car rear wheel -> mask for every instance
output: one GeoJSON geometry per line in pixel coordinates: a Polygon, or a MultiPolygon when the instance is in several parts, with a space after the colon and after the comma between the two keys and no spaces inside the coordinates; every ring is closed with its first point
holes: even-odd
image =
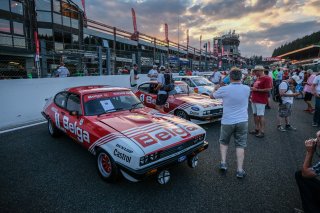
{"type": "Polygon", "coordinates": [[[186,120],[189,120],[189,117],[185,111],[181,110],[176,110],[175,113],[175,115],[186,120]]]}
{"type": "Polygon", "coordinates": [[[58,137],[60,135],[60,131],[59,130],[53,123],[51,119],[48,119],[48,130],[49,134],[53,137],[58,137]]]}
{"type": "Polygon", "coordinates": [[[106,152],[102,150],[97,155],[97,165],[99,173],[103,180],[104,180],[107,182],[114,182],[118,179],[119,173],[119,171],[114,161],[107,152],[106,152]]]}

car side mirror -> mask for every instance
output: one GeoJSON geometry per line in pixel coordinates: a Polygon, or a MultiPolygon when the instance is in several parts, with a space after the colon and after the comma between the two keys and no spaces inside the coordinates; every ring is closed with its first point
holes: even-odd
{"type": "Polygon", "coordinates": [[[68,113],[72,116],[79,116],[79,112],[77,111],[71,111],[68,113]]]}

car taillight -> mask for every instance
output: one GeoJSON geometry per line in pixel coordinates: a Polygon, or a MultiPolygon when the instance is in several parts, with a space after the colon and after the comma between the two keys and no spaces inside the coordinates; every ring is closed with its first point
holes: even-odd
{"type": "Polygon", "coordinates": [[[196,93],[200,92],[199,91],[199,90],[196,86],[194,89],[195,94],[196,93]]]}

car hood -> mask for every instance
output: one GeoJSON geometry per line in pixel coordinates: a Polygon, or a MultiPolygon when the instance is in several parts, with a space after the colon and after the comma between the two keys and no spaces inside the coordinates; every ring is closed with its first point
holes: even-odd
{"type": "Polygon", "coordinates": [[[129,111],[125,111],[114,113],[111,115],[101,116],[96,118],[102,123],[114,129],[125,136],[141,148],[146,153],[151,153],[157,151],[164,150],[168,148],[191,140],[196,136],[200,134],[205,134],[205,131],[200,126],[172,115],[159,113],[158,111],[146,108],[129,111]]]}
{"type": "Polygon", "coordinates": [[[208,91],[213,92],[215,90],[213,86],[200,86],[203,88],[208,91]]]}
{"type": "Polygon", "coordinates": [[[190,104],[200,106],[204,108],[214,107],[221,106],[222,106],[222,100],[220,99],[211,99],[207,96],[202,95],[190,94],[189,96],[183,95],[185,96],[178,96],[175,98],[181,101],[186,102],[190,104]]]}

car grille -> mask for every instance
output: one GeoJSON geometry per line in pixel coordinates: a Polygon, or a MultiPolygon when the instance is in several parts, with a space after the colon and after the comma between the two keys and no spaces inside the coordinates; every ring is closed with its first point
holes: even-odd
{"type": "Polygon", "coordinates": [[[162,158],[178,152],[191,146],[194,145],[194,141],[196,140],[193,139],[191,140],[190,140],[184,143],[170,148],[161,152],[160,154],[160,158],[162,158]]]}
{"type": "Polygon", "coordinates": [[[221,109],[216,109],[210,110],[210,115],[217,116],[218,115],[222,115],[223,111],[223,108],[219,108],[221,109]]]}

